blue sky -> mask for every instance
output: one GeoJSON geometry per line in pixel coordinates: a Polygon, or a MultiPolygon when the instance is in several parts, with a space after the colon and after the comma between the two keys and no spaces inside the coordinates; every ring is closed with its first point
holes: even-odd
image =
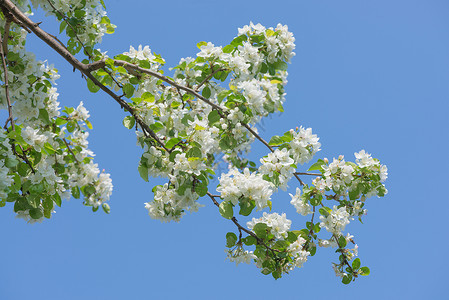
{"type": "MultiPolygon", "coordinates": [[[[345,287],[334,275],[330,263],[339,259],[330,249],[320,249],[303,267],[276,281],[262,274],[252,265],[235,265],[225,261],[225,233],[235,229],[206,198],[199,201],[207,206],[197,213],[185,216],[180,223],[163,224],[149,218],[142,204],[152,199],[151,187],[161,181],[143,182],[136,171],[141,152],[135,144],[135,134],[121,125],[124,114],[113,100],[100,93],[90,95],[79,73],[75,72],[43,43],[33,39],[29,45],[40,58],[55,64],[61,74],[58,86],[61,104],[75,106],[82,100],[91,113],[94,128],[90,136],[90,143],[100,167],[111,173],[114,185],[110,215],[92,212],[75,199],[65,202],[52,219],[42,224],[30,225],[14,218],[11,204],[0,209],[0,299],[264,299],[301,299],[307,297],[340,299],[349,295],[371,299],[444,299],[446,294],[449,239],[447,217],[449,206],[446,188],[449,183],[448,169],[449,123],[449,3],[445,1],[382,0],[376,1],[255,1],[173,0],[168,4],[139,0],[124,2],[111,0],[106,2],[109,16],[118,27],[115,34],[104,38],[101,49],[111,55],[129,50],[129,46],[147,45],[166,59],[168,66],[173,66],[183,57],[196,55],[196,42],[210,41],[217,45],[226,45],[236,34],[238,28],[252,21],[267,26],[287,24],[296,37],[297,53],[289,67],[289,81],[284,113],[266,119],[259,130],[266,139],[300,125],[311,128],[321,138],[322,150],[316,158],[345,156],[349,161],[354,159],[353,153],[364,149],[389,167],[388,194],[385,198],[369,198],[364,225],[354,221],[346,229],[355,236],[362,262],[370,267],[372,273],[345,287]]],[[[293,224],[301,228],[306,220],[294,212],[288,193],[278,193],[273,198],[274,211],[287,213],[293,224]]],[[[45,19],[42,27],[53,33],[58,33],[57,24],[45,19]]],[[[254,157],[266,154],[265,149],[255,144],[254,157]]],[[[42,21],[42,14],[36,14],[34,21],[42,21]]]]}

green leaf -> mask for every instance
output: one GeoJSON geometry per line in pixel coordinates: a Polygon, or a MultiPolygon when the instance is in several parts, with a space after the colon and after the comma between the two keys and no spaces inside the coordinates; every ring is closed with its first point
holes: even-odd
{"type": "Polygon", "coordinates": [[[67,25],[68,24],[64,21],[62,22],[61,23],[59,29],[60,29],[60,33],[62,33],[66,27],[67,25]]]}
{"type": "Polygon", "coordinates": [[[168,141],[165,146],[166,146],[166,148],[170,149],[180,142],[182,139],[178,137],[177,138],[173,138],[168,141]]]}
{"type": "Polygon", "coordinates": [[[269,144],[271,146],[276,146],[282,144],[284,142],[281,138],[280,136],[276,135],[274,136],[270,139],[269,144]]]}
{"type": "Polygon", "coordinates": [[[147,182],[149,181],[148,174],[148,168],[145,166],[141,164],[139,164],[138,169],[139,174],[143,180],[147,182]]]}
{"type": "Polygon", "coordinates": [[[53,147],[52,145],[47,142],[46,144],[45,142],[43,149],[44,147],[45,152],[50,155],[54,154],[56,151],[53,147]]]}
{"type": "Polygon", "coordinates": [[[197,46],[200,50],[202,46],[206,46],[207,44],[208,43],[204,41],[200,41],[202,42],[197,43],[197,46]]]}
{"type": "Polygon", "coordinates": [[[321,204],[322,196],[321,194],[316,194],[312,197],[314,198],[310,198],[310,204],[314,205],[312,206],[317,206],[321,204]]]}
{"type": "Polygon", "coordinates": [[[196,157],[201,158],[202,156],[201,150],[199,148],[195,147],[194,147],[190,149],[189,149],[186,155],[186,157],[196,157]]]}
{"type": "Polygon", "coordinates": [[[231,53],[235,48],[235,47],[231,45],[229,45],[225,46],[222,50],[223,50],[223,53],[231,53]]]}
{"type": "Polygon", "coordinates": [[[135,89],[133,85],[129,83],[128,83],[123,86],[123,91],[125,95],[127,98],[131,98],[133,96],[135,89]]]}
{"type": "Polygon", "coordinates": [[[355,270],[359,269],[361,264],[360,258],[356,258],[352,263],[352,268],[355,270]]]}
{"type": "Polygon", "coordinates": [[[219,211],[222,216],[227,219],[232,219],[233,215],[233,207],[231,202],[227,201],[224,201],[220,203],[219,207],[219,211]]]}
{"type": "Polygon", "coordinates": [[[249,200],[251,201],[245,200],[247,201],[240,201],[239,203],[240,209],[239,214],[241,215],[248,216],[252,211],[255,207],[255,201],[253,200],[249,200]]]}
{"type": "Polygon", "coordinates": [[[247,236],[247,237],[242,239],[243,243],[248,246],[253,245],[255,245],[257,241],[253,236],[247,236]]]}
{"type": "Polygon", "coordinates": [[[90,121],[86,120],[85,121],[85,122],[88,128],[92,130],[93,128],[93,127],[90,121]]]}
{"type": "Polygon", "coordinates": [[[41,209],[37,208],[33,208],[29,210],[29,212],[30,216],[34,219],[38,219],[42,217],[43,217],[43,211],[42,213],[41,209]]]}
{"type": "Polygon", "coordinates": [[[227,90],[223,91],[222,91],[217,95],[217,99],[219,103],[221,103],[225,97],[226,98],[229,94],[233,93],[231,91],[227,90]]]}
{"type": "Polygon", "coordinates": [[[263,239],[267,237],[267,231],[269,230],[268,226],[264,223],[258,223],[254,226],[253,230],[256,234],[258,237],[263,239]]]}
{"type": "Polygon", "coordinates": [[[88,78],[86,79],[87,81],[87,86],[90,92],[95,93],[97,93],[100,89],[100,87],[95,84],[88,78]]]}
{"type": "Polygon", "coordinates": [[[359,198],[360,194],[360,189],[358,188],[356,188],[350,191],[349,192],[349,199],[351,200],[355,200],[359,198]]]}
{"type": "Polygon", "coordinates": [[[338,243],[340,248],[344,248],[347,244],[346,238],[342,235],[340,235],[338,239],[338,243]]]}
{"type": "Polygon", "coordinates": [[[126,128],[131,129],[134,127],[135,123],[135,118],[132,116],[126,116],[123,121],[123,124],[126,128]]]}
{"type": "Polygon", "coordinates": [[[201,197],[205,196],[206,195],[208,191],[207,184],[199,184],[195,185],[195,192],[201,197]]]}
{"type": "Polygon", "coordinates": [[[23,177],[27,176],[31,171],[31,170],[27,164],[22,162],[20,162],[18,166],[18,173],[23,177]]]}
{"type": "Polygon", "coordinates": [[[350,274],[343,276],[342,281],[342,283],[347,284],[349,284],[350,283],[352,279],[352,275],[350,274]]]}
{"type": "Polygon", "coordinates": [[[235,139],[232,137],[226,134],[220,139],[219,144],[220,148],[225,151],[228,150],[235,148],[237,143],[235,139]]]}
{"type": "Polygon", "coordinates": [[[221,118],[219,112],[215,110],[212,110],[209,114],[208,116],[209,126],[211,126],[215,123],[220,121],[221,118]]]}
{"type": "Polygon", "coordinates": [[[75,199],[79,199],[80,197],[80,190],[78,186],[76,186],[72,188],[71,191],[72,195],[75,199]]]}
{"type": "Polygon", "coordinates": [[[52,124],[51,123],[48,112],[46,111],[48,110],[43,109],[39,109],[39,117],[38,115],[39,120],[40,120],[46,125],[52,124]]]}
{"type": "Polygon", "coordinates": [[[321,159],[318,160],[318,161],[311,166],[308,170],[309,171],[317,170],[321,171],[322,170],[321,166],[326,163],[321,159]]]}
{"type": "Polygon", "coordinates": [[[150,125],[150,128],[155,132],[157,132],[164,128],[164,125],[160,124],[162,123],[157,122],[155,123],[150,125]]]}
{"type": "Polygon", "coordinates": [[[61,207],[62,204],[62,200],[58,193],[55,193],[52,197],[52,199],[58,207],[61,207]]]}
{"type": "Polygon", "coordinates": [[[17,159],[13,158],[7,157],[5,161],[5,165],[7,168],[11,168],[16,166],[20,163],[19,162],[17,159]]]}
{"type": "Polygon", "coordinates": [[[361,272],[362,270],[361,275],[364,276],[368,276],[370,274],[370,270],[369,268],[365,266],[365,267],[360,268],[361,272]]]}
{"type": "Polygon", "coordinates": [[[153,101],[154,103],[155,99],[154,95],[148,92],[144,92],[146,93],[143,93],[141,97],[143,100],[143,101],[152,103],[153,101]]]}
{"type": "Polygon", "coordinates": [[[205,86],[202,91],[202,96],[205,98],[210,98],[211,94],[211,91],[209,87],[207,86],[205,86]]]}
{"type": "Polygon", "coordinates": [[[69,132],[73,132],[76,128],[76,123],[73,121],[71,121],[67,123],[67,129],[69,132]]]}
{"type": "Polygon", "coordinates": [[[237,242],[237,238],[236,234],[232,232],[228,232],[226,235],[226,247],[230,248],[234,246],[235,246],[236,242],[237,242]]]}
{"type": "Polygon", "coordinates": [[[111,213],[110,212],[110,207],[107,203],[103,203],[102,205],[103,211],[107,214],[111,213]]]}
{"type": "Polygon", "coordinates": [[[309,244],[309,246],[308,251],[309,251],[311,256],[314,256],[316,254],[317,248],[315,244],[309,244]]]}
{"type": "Polygon", "coordinates": [[[280,60],[278,61],[273,64],[273,67],[277,70],[279,70],[286,71],[288,67],[287,63],[283,61],[280,60]]]}
{"type": "Polygon", "coordinates": [[[267,203],[267,207],[268,205],[270,212],[272,209],[272,201],[268,200],[267,203]]]}
{"type": "Polygon", "coordinates": [[[59,117],[55,120],[55,124],[59,126],[60,125],[62,125],[68,122],[67,121],[66,119],[63,119],[59,117]]]}
{"type": "Polygon", "coordinates": [[[322,208],[319,209],[320,214],[325,217],[328,217],[330,213],[328,210],[322,207],[322,208]]]}
{"type": "Polygon", "coordinates": [[[194,128],[195,130],[200,131],[207,129],[206,128],[197,124],[196,124],[194,128]]]}
{"type": "Polygon", "coordinates": [[[290,231],[288,232],[287,241],[290,241],[288,242],[292,243],[296,241],[298,236],[294,232],[290,231]]]}

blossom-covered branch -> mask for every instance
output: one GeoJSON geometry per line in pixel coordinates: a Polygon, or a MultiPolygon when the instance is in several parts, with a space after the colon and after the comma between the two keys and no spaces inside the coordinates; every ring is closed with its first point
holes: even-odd
{"type": "Polygon", "coordinates": [[[164,69],[165,60],[146,46],[130,47],[128,51],[111,57],[96,47],[105,33],[113,33],[115,28],[107,16],[103,1],[0,0],[1,11],[0,28],[4,30],[1,52],[5,96],[0,98],[0,108],[6,108],[9,116],[0,137],[0,207],[14,202],[14,213],[32,223],[49,219],[57,206],[61,206],[63,199],[84,197],[84,203],[95,211],[100,207],[109,214],[108,201],[112,191],[110,175],[100,171],[88,146],[89,113],[81,101],[80,106],[60,108],[55,83],[59,76],[53,67],[37,59],[25,49],[27,33],[33,33],[81,73],[92,93],[102,90],[130,114],[123,119],[123,126],[135,132],[142,154],[137,170],[145,182],[152,177],[166,178],[166,184],[153,186],[153,199],[144,204],[151,218],[164,222],[179,221],[188,212],[195,212],[203,205],[198,202],[201,197],[208,196],[219,209],[220,215],[236,224],[238,235],[232,232],[226,234],[227,259],[238,263],[253,263],[266,275],[270,274],[276,279],[302,265],[317,252],[317,247],[336,247],[340,263],[332,265],[345,284],[362,275],[369,275],[369,268],[361,266],[357,244],[350,250],[346,245],[354,242],[350,233],[344,235],[345,227],[355,218],[360,220],[366,214],[365,201],[372,196],[383,197],[387,192],[383,183],[387,177],[387,168],[363,150],[355,154],[355,163],[346,161],[340,156],[331,162],[326,158],[316,160],[305,173],[297,168],[312,161],[321,148],[318,136],[311,129],[300,126],[265,140],[258,132],[255,125],[270,114],[283,111],[288,64],[294,55],[295,39],[286,26],[279,24],[274,28],[251,23],[238,30],[238,34],[229,44],[222,47],[208,42],[197,43],[199,51],[195,57],[184,58],[167,73],[164,69]],[[298,214],[310,218],[303,227],[293,227],[285,213],[272,212],[274,197],[280,190],[286,191],[296,177],[296,192],[289,197],[298,214]],[[57,37],[43,30],[29,18],[32,6],[41,8],[61,23],[60,30],[69,37],[65,45],[57,37]],[[256,139],[268,148],[268,153],[253,162],[247,155],[256,139]],[[220,180],[215,195],[210,190],[210,180],[216,177],[220,180]],[[237,221],[237,214],[250,218],[245,227],[237,221]],[[301,179],[302,175],[315,177],[310,183],[301,179]],[[82,50],[86,58],[79,60],[74,56],[82,50]],[[220,173],[223,162],[228,165],[227,170],[220,173]],[[260,211],[263,215],[253,218],[260,211]]]}

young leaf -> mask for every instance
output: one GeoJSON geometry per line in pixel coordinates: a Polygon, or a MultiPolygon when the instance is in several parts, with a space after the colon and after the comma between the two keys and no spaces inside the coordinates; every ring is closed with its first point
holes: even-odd
{"type": "Polygon", "coordinates": [[[207,86],[206,85],[202,91],[202,96],[205,98],[209,98],[211,95],[211,91],[209,87],[207,86]]]}
{"type": "Polygon", "coordinates": [[[322,167],[321,169],[321,166],[326,163],[323,160],[319,159],[318,161],[311,166],[308,170],[309,171],[311,171],[316,170],[321,171],[322,167]]]}
{"type": "Polygon", "coordinates": [[[99,91],[100,89],[100,87],[94,84],[91,80],[87,78],[86,81],[87,79],[87,86],[90,92],[95,93],[99,91]]]}
{"type": "Polygon", "coordinates": [[[356,258],[352,263],[352,268],[355,270],[359,269],[361,264],[360,258],[356,258]]]}
{"type": "Polygon", "coordinates": [[[222,216],[227,219],[232,219],[233,215],[233,207],[231,202],[227,201],[224,201],[220,203],[219,207],[219,211],[222,216]]]}
{"type": "Polygon", "coordinates": [[[126,128],[131,129],[133,128],[135,124],[135,120],[133,116],[126,116],[123,121],[123,124],[126,128]]]}
{"type": "Polygon", "coordinates": [[[236,242],[237,242],[237,238],[236,234],[232,232],[228,232],[226,235],[226,247],[230,248],[234,246],[235,246],[236,242]]]}
{"type": "Polygon", "coordinates": [[[147,182],[149,181],[148,174],[148,168],[145,166],[141,164],[139,164],[138,169],[138,171],[142,179],[147,182]]]}

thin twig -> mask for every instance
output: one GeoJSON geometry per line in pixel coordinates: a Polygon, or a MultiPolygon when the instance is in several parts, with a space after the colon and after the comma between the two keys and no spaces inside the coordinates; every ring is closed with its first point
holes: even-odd
{"type": "MultiPolygon", "coordinates": [[[[8,121],[9,123],[10,121],[13,132],[15,129],[14,119],[13,117],[12,110],[12,106],[9,94],[9,84],[8,73],[4,51],[4,46],[0,47],[0,53],[2,61],[2,64],[4,72],[4,84],[6,100],[7,100],[8,112],[9,116],[5,124],[5,130],[7,127],[8,121]]],[[[7,43],[7,39],[3,40],[2,35],[0,32],[0,38],[2,46],[6,41],[6,45],[7,43]]],[[[6,27],[5,25],[5,29],[6,31],[6,27]]]]}
{"type": "Polygon", "coordinates": [[[65,138],[63,138],[63,141],[67,147],[68,150],[72,155],[75,160],[75,161],[79,163],[79,162],[76,157],[72,150],[69,146],[69,144],[65,138]]]}
{"type": "MultiPolygon", "coordinates": [[[[0,52],[5,78],[4,77],[5,95],[7,100],[8,112],[9,115],[4,127],[6,131],[8,122],[10,122],[12,131],[15,131],[15,127],[14,118],[12,112],[12,107],[9,92],[9,84],[8,73],[5,56],[4,50],[4,46],[8,42],[6,38],[9,37],[9,33],[6,32],[6,30],[9,30],[9,26],[5,26],[5,31],[4,36],[5,36],[4,40],[0,31],[0,44],[1,42],[0,52]]],[[[19,147],[24,155],[17,153],[15,143],[11,143],[11,148],[14,154],[26,162],[29,166],[32,172],[35,173],[35,171],[31,163],[28,159],[23,148],[19,144],[19,147]]]]}
{"type": "Polygon", "coordinates": [[[300,172],[296,172],[293,174],[298,175],[304,175],[317,176],[321,176],[319,177],[323,176],[322,174],[318,173],[314,173],[300,172]]]}
{"type": "MultiPolygon", "coordinates": [[[[267,249],[273,252],[274,255],[276,255],[275,252],[280,252],[279,250],[275,249],[273,249],[270,247],[260,238],[253,232],[240,225],[235,217],[232,217],[231,220],[237,227],[240,230],[238,231],[243,231],[256,239],[258,244],[262,245],[267,249]]],[[[212,195],[209,191],[207,194],[211,199],[216,206],[219,207],[219,203],[215,200],[216,195],[212,195]]]]}
{"type": "Polygon", "coordinates": [[[198,85],[195,89],[195,90],[197,93],[202,85],[203,85],[207,82],[217,73],[221,71],[227,70],[224,68],[220,68],[214,71],[212,65],[212,73],[210,74],[199,84],[198,85]]]}
{"type": "Polygon", "coordinates": [[[296,173],[293,173],[293,174],[295,177],[299,182],[301,186],[304,186],[304,183],[299,177],[296,173]]]}

